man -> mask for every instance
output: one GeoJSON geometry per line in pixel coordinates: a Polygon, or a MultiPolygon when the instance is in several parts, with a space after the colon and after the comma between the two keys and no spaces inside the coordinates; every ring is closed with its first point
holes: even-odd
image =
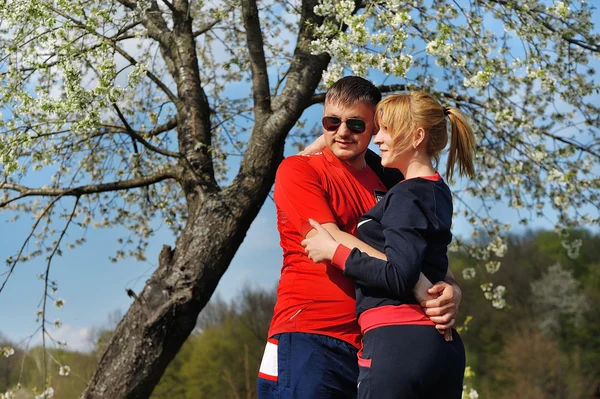
{"type": "MultiPolygon", "coordinates": [[[[355,397],[358,372],[357,353],[361,337],[355,314],[354,284],[339,270],[327,263],[314,264],[307,256],[300,242],[316,233],[309,223],[308,218],[316,220],[338,240],[351,247],[355,246],[375,256],[362,242],[354,237],[359,217],[374,205],[387,189],[381,179],[386,179],[380,164],[369,167],[366,162],[367,147],[376,131],[373,120],[374,110],[381,97],[380,91],[368,81],[358,77],[346,77],[337,81],[327,92],[323,119],[325,147],[322,153],[306,156],[289,157],[283,161],[277,172],[274,197],[277,209],[278,224],[284,256],[277,301],[269,332],[269,337],[259,372],[258,395],[260,399],[275,398],[297,398],[318,399],[355,397]]],[[[444,329],[453,323],[460,292],[457,287],[444,283],[437,283],[430,293],[442,293],[438,298],[427,302],[427,314],[444,329]]],[[[398,182],[398,177],[388,187],[398,182]]]]}

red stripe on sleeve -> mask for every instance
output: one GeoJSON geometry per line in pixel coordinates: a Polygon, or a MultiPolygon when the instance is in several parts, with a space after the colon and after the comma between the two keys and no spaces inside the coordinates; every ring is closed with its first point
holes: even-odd
{"type": "Polygon", "coordinates": [[[331,262],[332,265],[343,271],[345,268],[345,263],[351,252],[351,249],[341,244],[339,244],[334,254],[333,258],[331,262]]]}

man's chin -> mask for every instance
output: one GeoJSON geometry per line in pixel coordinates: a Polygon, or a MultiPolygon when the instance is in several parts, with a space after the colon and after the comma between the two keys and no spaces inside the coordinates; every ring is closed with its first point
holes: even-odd
{"type": "Polygon", "coordinates": [[[360,155],[360,151],[359,150],[355,148],[352,149],[340,148],[336,148],[332,149],[332,153],[338,158],[344,160],[351,160],[355,158],[360,155]]]}
{"type": "Polygon", "coordinates": [[[366,148],[361,150],[358,146],[354,145],[350,147],[346,148],[340,146],[334,145],[331,149],[332,153],[339,159],[345,161],[352,161],[364,154],[366,152],[366,148]]]}

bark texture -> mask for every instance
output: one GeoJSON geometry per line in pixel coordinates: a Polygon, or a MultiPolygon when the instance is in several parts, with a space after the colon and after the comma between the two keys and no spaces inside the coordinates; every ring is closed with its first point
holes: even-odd
{"type": "MultiPolygon", "coordinates": [[[[200,78],[188,1],[172,1],[174,20],[171,30],[158,13],[150,13],[142,22],[152,38],[159,43],[162,55],[177,87],[177,131],[180,152],[185,155],[185,160],[181,162],[177,177],[185,193],[189,211],[188,222],[175,247],[164,246],[159,257],[159,265],[118,326],[96,371],[82,395],[81,399],[104,398],[148,398],[167,367],[195,326],[198,314],[207,303],[238,249],[272,186],[276,170],[282,159],[285,138],[311,100],[329,59],[328,55],[312,56],[308,47],[312,35],[305,22],[319,24],[323,21],[312,13],[317,0],[303,0],[301,22],[297,44],[284,89],[279,96],[271,98],[264,55],[259,16],[255,0],[242,0],[242,8],[253,75],[255,125],[237,176],[229,187],[221,189],[215,181],[210,151],[211,139],[210,111],[200,78]]],[[[120,0],[123,5],[133,9],[135,2],[131,0],[120,0]]]]}

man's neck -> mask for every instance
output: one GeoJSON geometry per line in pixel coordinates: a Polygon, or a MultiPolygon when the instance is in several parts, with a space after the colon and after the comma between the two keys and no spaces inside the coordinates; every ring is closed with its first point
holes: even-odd
{"type": "Polygon", "coordinates": [[[365,154],[363,153],[358,157],[352,160],[339,160],[342,162],[352,169],[359,171],[363,170],[367,167],[366,166],[365,154]]]}

